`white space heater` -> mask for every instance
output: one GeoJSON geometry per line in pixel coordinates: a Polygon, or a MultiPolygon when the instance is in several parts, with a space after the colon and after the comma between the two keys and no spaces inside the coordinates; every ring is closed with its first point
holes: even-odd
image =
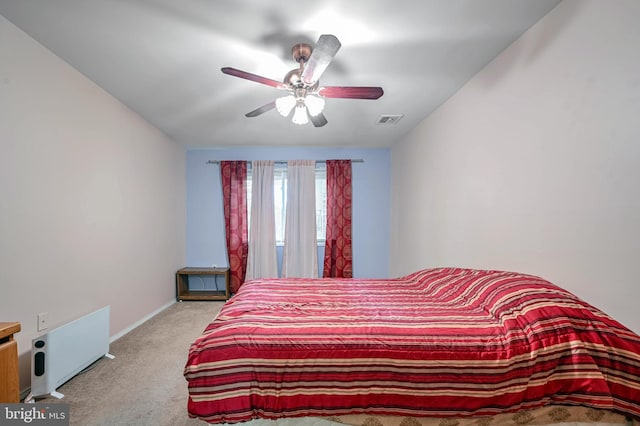
{"type": "Polygon", "coordinates": [[[32,340],[31,379],[31,392],[25,401],[31,401],[33,397],[50,394],[58,398],[64,397],[56,389],[97,360],[104,356],[112,357],[109,353],[110,307],[107,306],[52,330],[32,340]]]}

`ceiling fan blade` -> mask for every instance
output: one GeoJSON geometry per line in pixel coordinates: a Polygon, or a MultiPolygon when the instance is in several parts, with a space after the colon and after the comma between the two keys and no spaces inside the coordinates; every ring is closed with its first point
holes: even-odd
{"type": "Polygon", "coordinates": [[[317,82],[341,46],[339,40],[333,35],[321,35],[307,62],[301,75],[301,78],[305,84],[312,85],[317,82]]]}
{"type": "Polygon", "coordinates": [[[320,113],[318,115],[314,116],[310,114],[309,115],[310,120],[316,128],[317,127],[321,127],[327,124],[328,122],[324,114],[320,113]]]}
{"type": "Polygon", "coordinates": [[[286,89],[287,87],[284,83],[271,79],[254,74],[244,71],[229,67],[225,67],[220,69],[224,73],[233,76],[245,79],[270,86],[280,89],[286,89]]]}
{"type": "Polygon", "coordinates": [[[351,86],[347,87],[333,86],[321,87],[318,91],[318,95],[329,98],[338,98],[361,99],[370,99],[374,100],[380,98],[384,93],[382,87],[359,87],[351,86]]]}
{"type": "Polygon", "coordinates": [[[273,109],[276,107],[276,103],[277,102],[273,101],[260,107],[244,115],[247,117],[255,117],[273,109]]]}

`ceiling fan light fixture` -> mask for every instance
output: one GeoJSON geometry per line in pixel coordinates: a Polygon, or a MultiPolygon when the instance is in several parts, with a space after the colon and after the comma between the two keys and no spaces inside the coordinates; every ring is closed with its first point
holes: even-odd
{"type": "Polygon", "coordinates": [[[292,110],[297,102],[295,97],[291,95],[282,97],[276,99],[276,108],[279,113],[284,117],[288,117],[292,110]]]}
{"type": "Polygon", "coordinates": [[[307,113],[307,109],[304,103],[298,102],[294,110],[294,113],[292,118],[292,122],[299,125],[303,125],[308,123],[309,119],[307,113]]]}
{"type": "Polygon", "coordinates": [[[307,107],[309,114],[315,117],[322,113],[323,109],[324,109],[325,103],[324,99],[318,96],[308,95],[305,99],[305,103],[307,107]]]}
{"type": "Polygon", "coordinates": [[[275,108],[281,116],[292,118],[292,122],[299,125],[303,125],[311,121],[315,127],[322,127],[327,124],[327,120],[323,113],[326,98],[359,99],[379,99],[384,93],[382,87],[352,86],[319,86],[320,78],[342,45],[335,35],[329,34],[324,34],[319,37],[315,47],[302,43],[295,45],[292,50],[292,54],[299,67],[288,72],[282,82],[231,67],[224,67],[220,70],[225,74],[235,77],[241,78],[290,92],[288,96],[281,97],[245,114],[246,117],[256,117],[275,108]]]}

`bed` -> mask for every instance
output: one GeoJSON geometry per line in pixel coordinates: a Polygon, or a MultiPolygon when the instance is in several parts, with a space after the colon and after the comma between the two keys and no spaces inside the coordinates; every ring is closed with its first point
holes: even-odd
{"type": "Polygon", "coordinates": [[[604,313],[565,290],[541,278],[513,272],[447,268],[425,269],[397,279],[276,279],[247,281],[229,301],[190,348],[184,372],[189,387],[188,414],[211,423],[235,423],[258,418],[321,417],[339,421],[351,416],[403,419],[440,418],[458,424],[463,420],[486,419],[501,415],[517,415],[540,409],[581,409],[586,413],[609,412],[633,422],[640,419],[640,337],[604,313]]]}

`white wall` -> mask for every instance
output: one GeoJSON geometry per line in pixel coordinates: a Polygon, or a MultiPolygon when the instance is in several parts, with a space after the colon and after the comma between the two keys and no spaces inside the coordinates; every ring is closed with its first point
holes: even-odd
{"type": "Polygon", "coordinates": [[[0,321],[20,321],[23,330],[16,335],[20,351],[21,388],[29,387],[30,351],[31,340],[36,334],[37,313],[49,312],[50,329],[106,305],[111,305],[111,335],[117,334],[175,299],[174,272],[184,264],[185,242],[185,150],[0,16],[0,321]]]}
{"type": "Polygon", "coordinates": [[[422,268],[445,265],[514,270],[543,276],[599,307],[635,331],[640,333],[640,318],[637,305],[640,298],[638,267],[640,258],[640,4],[637,0],[563,0],[555,9],[494,60],[407,137],[392,148],[391,274],[398,275],[422,268]]]}

